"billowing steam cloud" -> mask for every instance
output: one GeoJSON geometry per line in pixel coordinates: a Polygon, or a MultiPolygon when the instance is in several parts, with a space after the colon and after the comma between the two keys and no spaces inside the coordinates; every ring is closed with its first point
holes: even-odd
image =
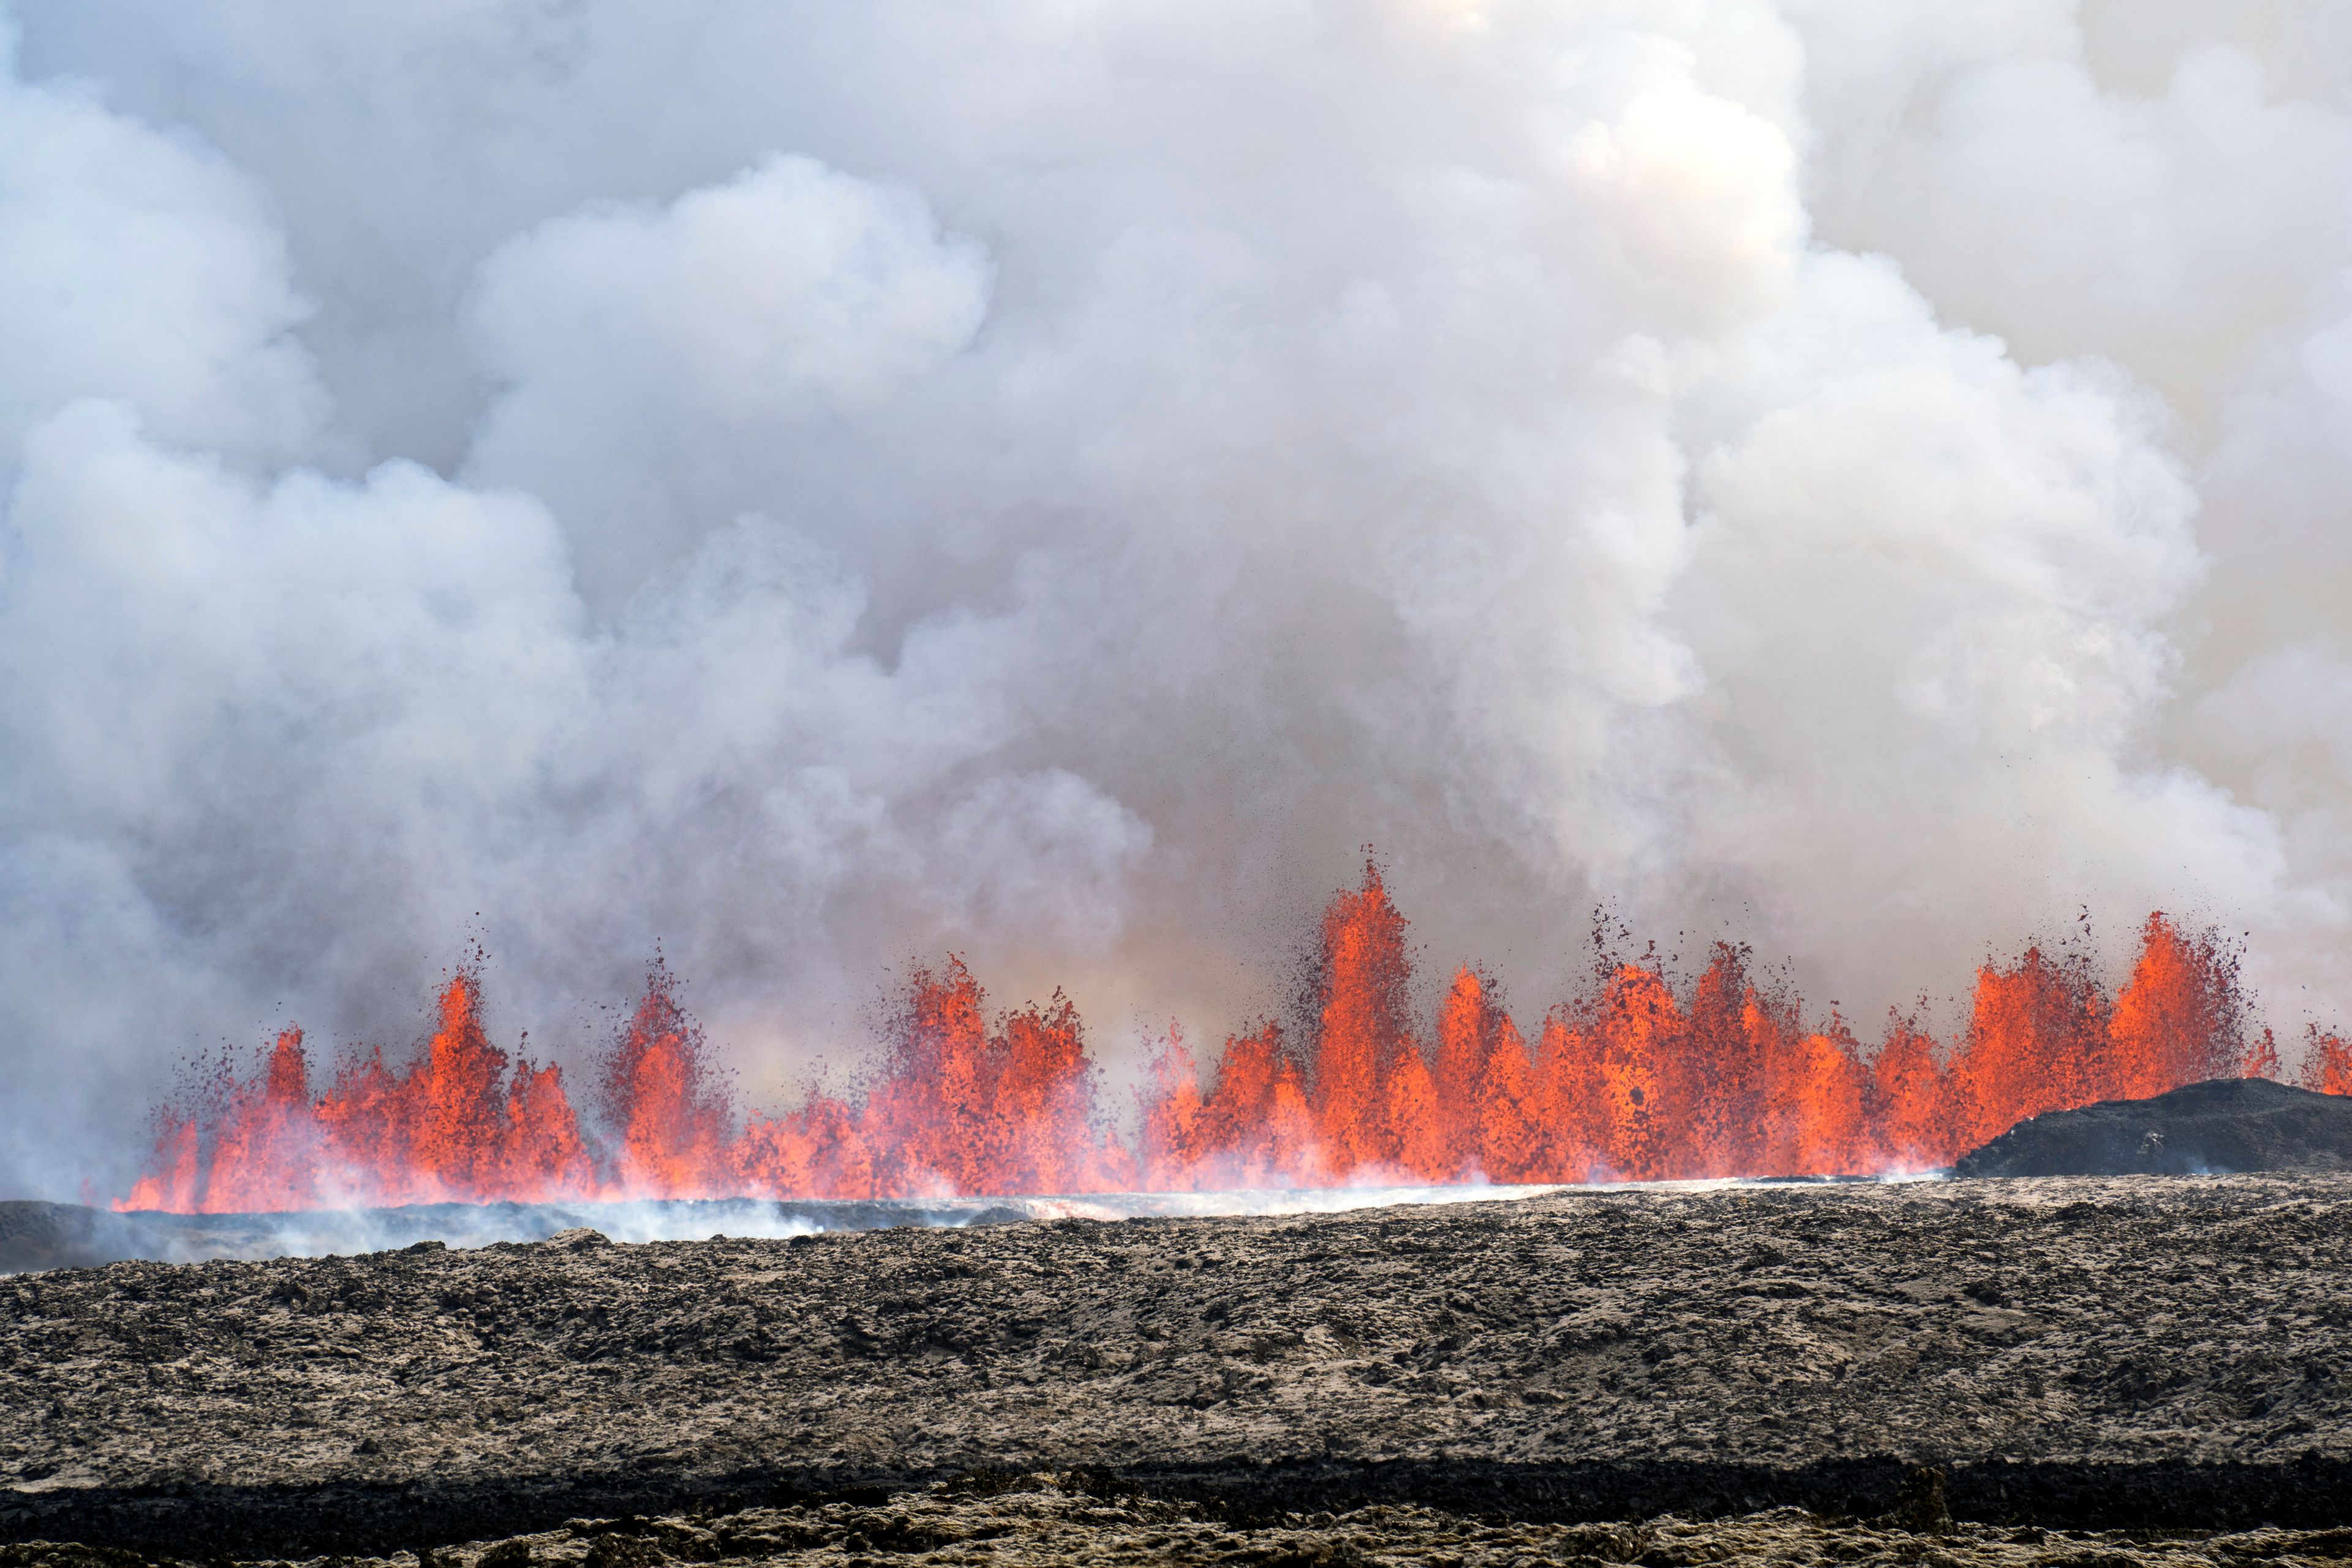
{"type": "Polygon", "coordinates": [[[524,0],[367,8],[18,0],[0,94],[0,1187],[64,1194],[136,1159],[137,1112],[175,1055],[297,1017],[320,1037],[401,1040],[470,934],[489,947],[499,1021],[560,1049],[591,1041],[657,940],[760,1098],[854,1047],[887,964],[956,947],[1006,1001],[1067,984],[1115,1058],[1125,1023],[1183,1015],[1197,1038],[1281,1000],[1293,927],[1375,842],[1433,959],[1483,956],[1537,1006],[1564,990],[1596,899],[1643,931],[1742,934],[1862,1019],[2087,906],[2118,935],[2155,906],[2243,929],[2273,1019],[2352,1013],[2352,18],[2341,5],[1706,3],[645,5],[524,0]]]}

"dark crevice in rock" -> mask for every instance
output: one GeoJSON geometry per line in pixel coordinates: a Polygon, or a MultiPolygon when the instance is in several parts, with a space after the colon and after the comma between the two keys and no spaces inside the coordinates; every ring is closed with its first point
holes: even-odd
{"type": "MultiPolygon", "coordinates": [[[[2313,1459],[2284,1465],[1990,1463],[1956,1466],[1942,1479],[1949,1513],[1932,1520],[1905,1514],[1906,1464],[1887,1458],[1826,1461],[1790,1468],[1705,1461],[1573,1462],[1549,1466],[1436,1461],[1079,1469],[1055,1478],[1065,1489],[1108,1498],[1140,1497],[1185,1505],[1189,1512],[1244,1526],[1272,1523],[1300,1513],[1412,1504],[1466,1517],[1568,1524],[1654,1518],[1717,1519],[1792,1506],[1829,1519],[1880,1519],[1923,1534],[1952,1521],[2073,1531],[2319,1529],[2352,1523],[2352,1462],[2313,1459]]],[[[628,1475],[557,1477],[451,1485],[92,1489],[0,1503],[0,1541],[67,1541],[154,1554],[185,1554],[194,1544],[235,1556],[372,1554],[541,1531],[576,1519],[733,1511],[750,1506],[880,1505],[890,1497],[944,1481],[950,1492],[988,1492],[990,1471],[943,1477],[916,1473],[793,1469],[690,1479],[628,1475]]],[[[1024,1479],[1003,1470],[1001,1488],[1024,1479]]]]}

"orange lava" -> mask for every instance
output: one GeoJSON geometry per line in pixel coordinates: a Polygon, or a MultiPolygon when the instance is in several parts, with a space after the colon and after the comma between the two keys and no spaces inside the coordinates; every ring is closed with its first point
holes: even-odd
{"type": "MultiPolygon", "coordinates": [[[[462,972],[442,991],[437,1028],[411,1061],[395,1068],[377,1050],[349,1057],[315,1093],[301,1032],[283,1031],[247,1076],[223,1064],[160,1116],[153,1161],[118,1208],[245,1213],[352,1205],[722,1196],[880,1197],[1322,1186],[1360,1181],[1542,1183],[1931,1169],[2038,1112],[2279,1069],[2270,1032],[2254,1027],[2227,947],[2150,914],[2126,983],[2110,996],[2084,956],[2035,948],[1978,970],[1968,1026],[1948,1046],[1897,1014],[1868,1050],[1837,1016],[1809,1026],[1798,997],[1750,973],[1746,951],[1718,943],[1698,978],[1678,988],[1654,961],[1603,960],[1585,994],[1550,1009],[1529,1043],[1480,970],[1459,968],[1422,1034],[1403,920],[1371,865],[1360,886],[1336,895],[1323,917],[1312,1006],[1297,1038],[1270,1021],[1228,1040],[1207,1079],[1173,1026],[1147,1061],[1134,1139],[1115,1135],[1076,1010],[1066,996],[995,1016],[960,958],[912,976],[872,1079],[854,1100],[816,1093],[796,1111],[741,1118],[660,963],[603,1063],[587,1116],[574,1110],[560,1068],[509,1058],[482,1031],[478,975],[462,972]]],[[[2313,1029],[2305,1052],[2304,1082],[2328,1093],[2352,1093],[2352,1042],[2313,1029]]]]}

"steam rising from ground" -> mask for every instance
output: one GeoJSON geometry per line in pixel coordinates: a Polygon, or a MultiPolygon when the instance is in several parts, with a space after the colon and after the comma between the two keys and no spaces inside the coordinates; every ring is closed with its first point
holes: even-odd
{"type": "MultiPolygon", "coordinates": [[[[1364,1208],[1520,1199],[1566,1192],[1622,1189],[1568,1185],[1467,1184],[1440,1186],[1359,1184],[1318,1189],[840,1201],[780,1201],[752,1198],[558,1203],[454,1203],[244,1214],[121,1213],[22,1203],[0,1204],[0,1274],[142,1258],[177,1263],[227,1258],[354,1256],[433,1242],[461,1248],[545,1241],[584,1229],[626,1244],[719,1238],[774,1239],[899,1226],[961,1227],[1032,1221],[1246,1215],[1278,1215],[1336,1214],[1364,1208]]],[[[1723,1190],[1740,1184],[1717,1181],[1641,1183],[1651,1191],[1682,1193],[1723,1190]]]]}
{"type": "Polygon", "coordinates": [[[406,1038],[426,979],[478,932],[513,1022],[560,1050],[595,1039],[656,940],[761,1100],[856,1046],[884,965],[957,948],[1009,999],[1065,984],[1095,1017],[1217,1032],[1285,999],[1292,933],[1375,841],[1437,969],[1478,954],[1529,998],[1562,994],[1595,900],[1643,932],[1742,935],[1862,1019],[2087,906],[2118,938],[2154,906],[2242,928],[2274,1021],[2350,1012],[2352,452],[2352,17],[2325,1],[1892,8],[1850,0],[1660,6],[1476,3],[646,8],[533,0],[359,11],[18,0],[0,134],[0,1037],[8,1041],[0,1188],[66,1194],[141,1153],[131,1117],[177,1053],[297,1017],[320,1037],[406,1038]]]}

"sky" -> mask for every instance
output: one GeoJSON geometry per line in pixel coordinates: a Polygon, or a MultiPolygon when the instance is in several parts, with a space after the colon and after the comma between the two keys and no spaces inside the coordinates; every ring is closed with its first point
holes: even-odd
{"type": "Polygon", "coordinates": [[[2352,1020],[2352,32],[2330,0],[1999,0],[1961,7],[1856,0],[1173,0],[632,5],[596,0],[426,0],[394,7],[16,0],[0,9],[0,1192],[62,1197],[121,1191],[176,1062],[299,1022],[321,1046],[413,1040],[438,979],[479,950],[499,1038],[584,1061],[659,949],[753,1103],[788,1104],[816,1072],[847,1082],[897,977],[959,952],[1004,1005],[1067,988],[1113,1071],[1171,1017],[1203,1040],[1286,1004],[1314,914],[1376,847],[1430,974],[1483,960],[1531,1019],[1584,974],[1593,912],[1684,957],[1739,939],[1869,1036],[1890,1005],[1948,1020],[1976,964],[2084,920],[2111,964],[2151,909],[2230,931],[2287,1051],[2307,1019],[2352,1020]]]}

